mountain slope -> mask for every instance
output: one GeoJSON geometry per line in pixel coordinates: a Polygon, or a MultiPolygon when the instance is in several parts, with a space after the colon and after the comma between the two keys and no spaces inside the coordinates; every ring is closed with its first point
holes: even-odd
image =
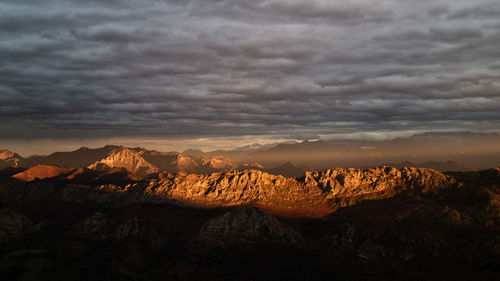
{"type": "Polygon", "coordinates": [[[44,179],[57,177],[62,175],[71,173],[76,170],[73,168],[63,168],[55,166],[45,165],[38,165],[33,167],[32,167],[14,175],[13,174],[13,178],[19,179],[25,181],[32,181],[36,179],[44,179]]]}
{"type": "Polygon", "coordinates": [[[214,218],[205,223],[200,229],[199,238],[200,242],[209,244],[210,247],[217,246],[224,247],[233,244],[254,244],[266,242],[275,243],[286,245],[299,245],[303,238],[289,227],[285,226],[276,218],[258,209],[251,207],[244,207],[235,211],[230,211],[219,217],[214,218]]]}
{"type": "Polygon", "coordinates": [[[245,205],[254,205],[276,213],[285,213],[289,215],[308,216],[322,216],[344,206],[349,206],[364,200],[372,200],[392,197],[398,194],[409,192],[423,194],[431,194],[443,189],[458,187],[458,182],[452,177],[430,169],[406,168],[400,170],[389,167],[372,169],[333,169],[320,172],[306,172],[302,178],[286,178],[255,170],[237,171],[204,175],[179,173],[180,174],[151,178],[146,181],[128,183],[124,186],[116,185],[106,185],[94,188],[67,187],[64,192],[42,184],[33,186],[25,185],[22,191],[16,191],[17,184],[8,185],[2,190],[4,198],[18,198],[30,189],[29,198],[36,198],[38,193],[42,197],[52,193],[55,198],[78,198],[77,200],[132,202],[137,201],[170,201],[201,207],[219,207],[245,205]]]}
{"type": "Polygon", "coordinates": [[[283,165],[273,168],[272,168],[264,170],[268,173],[275,175],[281,175],[287,177],[300,177],[304,175],[306,171],[312,171],[311,167],[306,166],[302,166],[298,167],[291,163],[291,162],[287,161],[283,165]]]}
{"type": "Polygon", "coordinates": [[[158,168],[154,166],[143,158],[141,155],[141,153],[124,147],[122,147],[111,150],[106,157],[94,163],[87,168],[91,169],[100,170],[112,168],[124,168],[128,170],[133,172],[146,174],[158,172],[158,168]]]}
{"type": "Polygon", "coordinates": [[[235,169],[238,165],[236,162],[222,156],[215,156],[211,157],[203,157],[200,159],[201,161],[200,171],[203,173],[224,172],[229,171],[235,169]]]}
{"type": "Polygon", "coordinates": [[[22,161],[23,157],[22,158],[19,154],[6,150],[0,150],[0,170],[1,168],[12,167],[17,167],[19,166],[19,162],[22,161]]]}

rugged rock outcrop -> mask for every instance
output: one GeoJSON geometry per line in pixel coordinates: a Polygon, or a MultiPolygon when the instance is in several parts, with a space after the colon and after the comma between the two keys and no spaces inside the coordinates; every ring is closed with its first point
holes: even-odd
{"type": "Polygon", "coordinates": [[[147,151],[142,156],[160,170],[172,173],[183,172],[190,173],[207,174],[217,172],[225,172],[233,169],[237,167],[237,163],[229,159],[222,156],[217,156],[207,157],[199,155],[188,155],[177,153],[166,153],[154,151],[147,151]]]}
{"type": "Polygon", "coordinates": [[[17,167],[19,166],[19,162],[23,159],[19,154],[6,150],[0,150],[0,170],[1,168],[10,167],[17,167]]]}
{"type": "Polygon", "coordinates": [[[121,225],[117,228],[117,232],[116,234],[119,239],[125,239],[129,238],[136,239],[140,239],[146,237],[149,233],[150,232],[149,228],[145,223],[143,220],[136,216],[129,218],[125,223],[121,225]]]}
{"type": "Polygon", "coordinates": [[[302,178],[286,178],[255,170],[235,171],[205,175],[179,173],[172,175],[154,177],[144,181],[129,183],[125,185],[103,185],[95,187],[67,185],[63,188],[37,183],[36,185],[11,183],[5,182],[0,190],[5,198],[24,198],[36,198],[40,196],[51,196],[62,199],[83,201],[88,200],[103,202],[109,200],[115,203],[141,201],[175,201],[181,204],[187,204],[204,207],[213,207],[247,205],[259,206],[269,211],[301,214],[310,213],[309,216],[321,216],[331,212],[340,207],[352,205],[360,201],[387,198],[404,192],[423,193],[434,193],[441,189],[458,187],[459,183],[452,177],[430,169],[411,168],[397,169],[389,167],[382,167],[374,169],[334,169],[321,172],[307,172],[302,178]]]}
{"type": "Polygon", "coordinates": [[[22,157],[16,153],[6,150],[0,150],[0,160],[13,159],[21,159],[22,157]]]}
{"type": "Polygon", "coordinates": [[[238,166],[239,165],[235,162],[229,159],[222,156],[214,156],[212,157],[203,157],[201,158],[201,162],[200,171],[204,173],[211,173],[215,172],[228,171],[232,170],[238,166]]]}
{"type": "Polygon", "coordinates": [[[96,213],[91,216],[85,219],[73,226],[70,232],[76,234],[86,237],[98,240],[108,240],[113,239],[116,235],[116,223],[103,213],[96,213]]]}
{"type": "Polygon", "coordinates": [[[109,241],[116,240],[139,241],[144,241],[148,242],[153,246],[160,247],[165,245],[166,241],[166,237],[160,233],[157,229],[148,222],[143,219],[136,216],[132,216],[125,221],[120,223],[104,214],[98,212],[74,225],[70,232],[72,234],[92,239],[109,241]]]}
{"type": "Polygon", "coordinates": [[[198,240],[205,244],[216,247],[222,247],[241,243],[245,244],[270,243],[299,246],[303,242],[303,238],[299,234],[289,227],[283,224],[275,217],[253,207],[244,207],[237,210],[228,212],[221,216],[211,219],[201,227],[198,240]]]}
{"type": "Polygon", "coordinates": [[[173,173],[180,171],[188,172],[193,173],[198,171],[200,166],[199,163],[195,162],[191,157],[177,153],[167,153],[155,151],[147,151],[142,155],[145,159],[156,167],[161,171],[167,171],[173,173]]]}
{"type": "Polygon", "coordinates": [[[30,219],[29,219],[20,212],[10,208],[2,208],[0,211],[0,243],[2,243],[21,238],[32,231],[32,223],[30,219]]]}
{"type": "Polygon", "coordinates": [[[111,168],[125,168],[130,171],[140,173],[147,174],[157,172],[159,169],[144,159],[141,155],[141,153],[124,147],[119,148],[111,151],[105,158],[101,160],[96,162],[88,167],[90,169],[103,170],[111,168]]]}
{"type": "Polygon", "coordinates": [[[418,257],[426,256],[430,257],[449,254],[446,250],[445,242],[440,239],[431,233],[424,232],[408,233],[375,232],[349,223],[345,223],[337,227],[334,232],[329,234],[326,245],[329,245],[325,250],[331,255],[337,258],[346,257],[350,256],[368,260],[393,259],[404,261],[410,261],[418,257]]]}
{"type": "Polygon", "coordinates": [[[144,241],[148,242],[152,246],[158,248],[164,247],[168,241],[168,236],[163,233],[152,224],[151,222],[137,216],[133,216],[118,226],[116,232],[116,238],[121,240],[144,241]]]}
{"type": "Polygon", "coordinates": [[[287,178],[253,170],[218,173],[207,175],[179,175],[171,179],[153,180],[144,192],[153,198],[167,198],[202,206],[229,206],[245,204],[254,204],[266,208],[281,209],[286,212],[303,212],[309,208],[319,215],[330,212],[339,207],[351,205],[362,200],[387,198],[403,192],[430,193],[440,189],[456,187],[458,183],[454,178],[430,169],[405,168],[400,170],[389,167],[382,167],[368,170],[352,169],[334,169],[321,172],[308,172],[301,178],[287,178]]]}

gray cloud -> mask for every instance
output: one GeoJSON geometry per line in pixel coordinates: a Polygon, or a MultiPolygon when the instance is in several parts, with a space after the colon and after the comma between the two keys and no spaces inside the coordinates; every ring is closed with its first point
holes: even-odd
{"type": "Polygon", "coordinates": [[[300,138],[341,133],[410,130],[498,130],[500,119],[500,49],[500,6],[493,1],[429,1],[316,1],[281,0],[235,1],[153,1],[30,1],[0,2],[0,138],[26,138],[186,137],[264,135],[300,138]]]}

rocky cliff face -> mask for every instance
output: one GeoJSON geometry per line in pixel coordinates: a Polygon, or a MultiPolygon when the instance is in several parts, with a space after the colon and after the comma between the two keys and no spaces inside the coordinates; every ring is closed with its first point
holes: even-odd
{"type": "Polygon", "coordinates": [[[199,160],[201,160],[201,164],[200,169],[203,173],[209,173],[225,171],[229,171],[235,169],[238,165],[237,163],[229,159],[222,156],[214,156],[212,157],[203,157],[199,160]]]}
{"type": "Polygon", "coordinates": [[[149,243],[155,247],[163,247],[167,239],[164,235],[161,235],[159,231],[147,221],[136,216],[131,217],[120,223],[104,214],[99,212],[97,212],[74,225],[72,227],[69,234],[97,240],[110,241],[116,240],[135,241],[144,241],[149,243]]]}
{"type": "Polygon", "coordinates": [[[100,170],[112,168],[125,168],[130,171],[134,172],[147,174],[157,172],[159,168],[157,168],[143,158],[139,152],[125,148],[121,147],[111,151],[105,158],[98,161],[88,167],[89,169],[93,169],[100,170]]]}
{"type": "Polygon", "coordinates": [[[199,163],[195,162],[191,157],[176,153],[166,153],[154,151],[147,151],[142,154],[142,157],[162,171],[166,171],[174,173],[179,171],[183,171],[191,173],[197,172],[199,169],[199,163]]]}
{"type": "Polygon", "coordinates": [[[258,209],[250,207],[244,207],[235,211],[228,212],[221,216],[212,219],[202,226],[199,235],[199,241],[213,246],[219,246],[223,247],[241,243],[248,244],[264,243],[289,244],[298,246],[302,243],[303,238],[291,228],[283,224],[276,218],[258,209]]]}
{"type": "Polygon", "coordinates": [[[313,216],[321,216],[331,212],[340,207],[352,205],[363,200],[387,198],[404,192],[423,193],[432,193],[442,189],[457,187],[459,183],[452,177],[430,169],[411,168],[397,169],[389,167],[371,169],[333,169],[320,172],[308,172],[301,178],[286,178],[255,170],[235,171],[205,175],[179,173],[175,175],[160,176],[124,185],[103,185],[95,187],[68,185],[63,188],[41,182],[34,184],[24,184],[12,182],[5,182],[0,190],[4,198],[16,198],[12,200],[49,196],[66,200],[89,200],[101,202],[108,200],[114,203],[141,201],[174,201],[180,204],[208,207],[215,207],[245,205],[253,205],[275,212],[313,216]]]}
{"type": "Polygon", "coordinates": [[[98,240],[108,240],[112,239],[116,237],[116,232],[117,224],[111,219],[103,213],[96,213],[91,216],[81,221],[73,226],[70,233],[79,235],[81,236],[98,240]]]}
{"type": "Polygon", "coordinates": [[[351,255],[362,259],[369,260],[391,259],[403,261],[410,261],[422,256],[427,256],[429,257],[448,254],[444,252],[445,242],[436,237],[431,234],[425,232],[411,233],[405,233],[377,232],[362,228],[349,223],[345,223],[337,227],[330,233],[326,235],[326,245],[329,245],[324,250],[332,257],[339,258],[351,255]]]}
{"type": "Polygon", "coordinates": [[[322,172],[307,172],[303,178],[288,178],[268,174],[264,172],[252,170],[210,174],[211,175],[179,175],[175,178],[152,181],[146,190],[146,194],[154,198],[167,198],[203,206],[228,206],[246,204],[257,204],[262,207],[283,208],[291,211],[310,208],[316,208],[319,212],[322,208],[326,210],[351,205],[361,200],[386,198],[402,192],[426,193],[445,188],[450,188],[457,185],[457,181],[451,177],[436,171],[428,169],[406,168],[400,170],[389,167],[368,170],[352,169],[335,169],[322,172]]]}
{"type": "Polygon", "coordinates": [[[29,219],[20,212],[10,208],[2,208],[0,211],[0,243],[6,242],[15,239],[19,239],[21,238],[32,230],[32,223],[30,219],[29,219]]]}
{"type": "Polygon", "coordinates": [[[7,150],[0,150],[0,168],[11,167],[18,167],[20,162],[23,158],[18,154],[7,150]]]}

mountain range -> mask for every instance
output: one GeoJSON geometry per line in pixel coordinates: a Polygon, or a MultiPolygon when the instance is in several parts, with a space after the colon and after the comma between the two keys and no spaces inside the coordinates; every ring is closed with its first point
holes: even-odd
{"type": "Polygon", "coordinates": [[[204,155],[221,155],[236,161],[257,162],[266,167],[276,167],[287,161],[300,165],[306,165],[317,170],[339,167],[347,168],[352,167],[371,167],[388,163],[398,163],[406,161],[416,163],[443,162],[454,161],[464,166],[468,166],[472,169],[486,169],[500,164],[500,147],[496,144],[500,143],[500,136],[496,133],[450,132],[432,132],[386,140],[333,139],[308,140],[278,143],[259,147],[254,145],[249,148],[241,148],[233,150],[220,150],[204,153],[204,155]]]}
{"type": "Polygon", "coordinates": [[[58,152],[45,156],[32,156],[27,158],[23,158],[17,154],[4,150],[0,159],[3,166],[23,167],[27,168],[39,165],[49,165],[61,167],[84,168],[95,170],[108,170],[112,168],[124,168],[132,172],[142,174],[148,174],[162,171],[166,171],[174,173],[180,171],[191,173],[209,173],[217,171],[226,171],[237,167],[236,163],[224,157],[220,156],[207,157],[203,156],[189,156],[174,152],[162,152],[140,148],[131,148],[109,145],[104,147],[92,149],[85,147],[69,152],[58,152]]]}
{"type": "MultiPolygon", "coordinates": [[[[117,168],[123,168],[132,173],[144,175],[162,172],[175,173],[180,172],[202,174],[252,169],[289,177],[301,177],[306,171],[327,169],[334,167],[352,167],[365,168],[382,166],[431,168],[440,171],[468,171],[477,170],[481,167],[490,167],[498,164],[497,151],[490,152],[486,155],[462,151],[455,155],[439,152],[433,153],[432,156],[415,158],[411,153],[401,154],[401,151],[413,151],[417,147],[429,147],[429,140],[444,141],[446,146],[456,146],[456,138],[463,135],[423,134],[404,139],[396,139],[388,142],[346,141],[307,141],[275,144],[266,146],[252,145],[226,151],[222,150],[208,152],[192,149],[182,152],[163,152],[136,147],[109,145],[99,148],[82,147],[74,151],[53,153],[45,156],[37,155],[24,158],[16,153],[5,150],[0,150],[0,167],[29,168],[39,165],[47,165],[62,168],[78,168],[104,172],[117,168]],[[459,159],[467,161],[450,160],[443,157],[459,159]],[[467,163],[479,163],[483,163],[476,166],[467,163]],[[426,161],[414,161],[420,159],[429,159],[426,161]]],[[[496,141],[499,135],[492,134],[478,136],[473,134],[464,136],[470,138],[468,146],[478,150],[484,149],[478,139],[484,144],[496,141]]],[[[435,143],[433,149],[439,149],[443,144],[435,143]]],[[[466,149],[458,146],[457,151],[466,149]]]]}
{"type": "MultiPolygon", "coordinates": [[[[500,167],[481,170],[440,172],[434,169],[408,166],[411,162],[393,163],[405,167],[335,168],[319,170],[306,166],[295,166],[290,161],[271,169],[255,162],[244,162],[197,151],[167,152],[119,146],[106,146],[94,149],[84,147],[71,152],[59,152],[46,156],[23,157],[8,151],[1,151],[3,169],[0,173],[0,272],[4,280],[299,280],[360,280],[498,280],[500,255],[500,167]]],[[[318,146],[318,152],[331,144],[307,142],[299,145],[305,151],[312,146],[318,146]]],[[[464,168],[454,162],[414,164],[464,168]]],[[[294,151],[293,144],[274,148],[289,153],[294,151]]]]}
{"type": "Polygon", "coordinates": [[[175,174],[181,172],[192,174],[209,174],[219,172],[226,172],[234,170],[256,170],[263,171],[276,175],[282,175],[288,177],[300,177],[307,171],[311,171],[311,167],[303,166],[296,166],[289,162],[276,167],[268,168],[254,162],[247,163],[234,161],[225,157],[216,155],[212,156],[206,156],[202,154],[191,154],[172,152],[162,152],[135,147],[131,148],[109,145],[104,147],[92,149],[85,147],[69,152],[58,152],[45,156],[35,156],[24,158],[17,154],[6,150],[2,152],[1,167],[11,167],[18,173],[13,177],[29,181],[37,179],[45,179],[49,178],[70,180],[81,183],[88,183],[95,179],[98,183],[105,179],[115,180],[142,179],[153,177],[159,173],[163,172],[175,174]]]}

